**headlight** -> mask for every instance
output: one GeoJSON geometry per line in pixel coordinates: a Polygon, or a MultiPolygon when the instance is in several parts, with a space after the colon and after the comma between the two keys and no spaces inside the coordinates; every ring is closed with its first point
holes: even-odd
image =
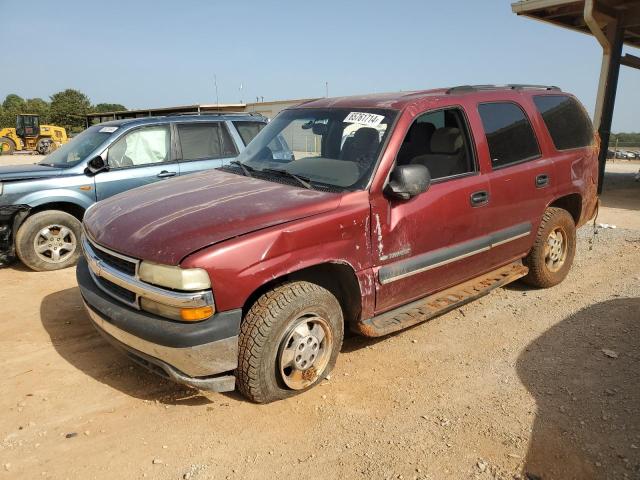
{"type": "MultiPolygon", "coordinates": [[[[141,281],[158,286],[181,291],[199,291],[211,289],[211,283],[207,272],[202,269],[183,269],[179,267],[156,264],[151,262],[144,261],[140,264],[138,275],[141,281]]],[[[161,302],[142,297],[140,301],[140,307],[146,311],[170,319],[187,322],[195,322],[204,320],[211,317],[215,312],[215,307],[211,296],[211,305],[183,308],[165,304],[161,302]]]]}
{"type": "Polygon", "coordinates": [[[143,261],[140,265],[138,274],[141,281],[155,285],[181,291],[197,291],[211,288],[210,280],[206,271],[202,269],[183,269],[179,267],[156,264],[151,262],[143,261]]]}
{"type": "Polygon", "coordinates": [[[0,182],[0,195],[2,195],[3,191],[3,182],[0,182]]]}

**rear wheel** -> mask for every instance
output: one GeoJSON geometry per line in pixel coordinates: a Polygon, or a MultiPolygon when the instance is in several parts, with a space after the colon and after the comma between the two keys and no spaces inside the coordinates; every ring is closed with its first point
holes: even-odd
{"type": "Polygon", "coordinates": [[[13,140],[7,137],[0,137],[0,155],[12,155],[15,150],[16,146],[13,140]]]}
{"type": "Polygon", "coordinates": [[[39,139],[36,145],[36,149],[40,155],[46,155],[50,153],[55,149],[55,145],[52,139],[48,138],[41,138],[43,139],[39,139]]]}
{"type": "Polygon", "coordinates": [[[66,268],[75,264],[79,258],[80,252],[81,223],[77,218],[63,211],[51,210],[37,213],[27,218],[18,230],[15,240],[17,255],[24,264],[35,271],[48,271],[66,268]]]}
{"type": "Polygon", "coordinates": [[[256,403],[266,403],[292,396],[313,387],[333,369],[342,344],[343,334],[343,318],[341,306],[335,297],[327,290],[315,284],[303,281],[284,284],[262,295],[254,304],[246,315],[241,328],[239,343],[239,362],[237,372],[237,386],[241,393],[256,403]]]}
{"type": "Polygon", "coordinates": [[[554,286],[562,282],[567,275],[571,267],[575,253],[576,243],[576,227],[572,216],[566,210],[551,207],[546,210],[539,228],[534,245],[524,262],[529,268],[529,273],[523,280],[530,285],[541,288],[546,288],[554,286]]]}

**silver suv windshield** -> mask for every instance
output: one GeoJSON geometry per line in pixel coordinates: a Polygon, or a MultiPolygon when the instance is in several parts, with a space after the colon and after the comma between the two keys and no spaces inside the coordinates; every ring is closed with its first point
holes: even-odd
{"type": "Polygon", "coordinates": [[[239,172],[252,173],[267,180],[281,177],[302,179],[312,187],[319,186],[353,190],[365,188],[374,170],[383,145],[390,131],[397,114],[396,110],[359,108],[347,109],[337,108],[315,109],[298,108],[283,111],[261,131],[240,155],[235,163],[239,172]]]}
{"type": "Polygon", "coordinates": [[[63,145],[48,155],[39,163],[43,165],[61,168],[68,168],[73,166],[88,156],[92,151],[106,140],[118,128],[114,127],[108,127],[97,125],[89,128],[76,136],[67,143],[63,145]]]}

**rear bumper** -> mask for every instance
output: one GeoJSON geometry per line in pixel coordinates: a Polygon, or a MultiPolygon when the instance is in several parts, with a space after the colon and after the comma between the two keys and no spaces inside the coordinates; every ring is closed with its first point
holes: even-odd
{"type": "Polygon", "coordinates": [[[219,313],[204,322],[189,324],[170,321],[154,315],[127,307],[103,292],[96,284],[90,274],[86,261],[81,258],[77,268],[77,279],[87,312],[95,328],[111,343],[124,350],[130,358],[152,371],[177,382],[200,389],[220,392],[234,390],[235,378],[231,372],[237,367],[238,351],[238,336],[241,314],[240,310],[219,313]]]}

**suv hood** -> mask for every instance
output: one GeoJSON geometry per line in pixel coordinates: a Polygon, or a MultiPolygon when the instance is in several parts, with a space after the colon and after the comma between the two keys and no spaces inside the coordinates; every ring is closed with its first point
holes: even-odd
{"type": "Polygon", "coordinates": [[[86,212],[84,221],[87,232],[98,244],[132,257],[164,264],[177,265],[188,255],[200,249],[231,238],[276,225],[332,210],[339,206],[341,195],[304,189],[219,171],[208,171],[162,182],[132,190],[100,202],[86,212]]]}
{"type": "Polygon", "coordinates": [[[29,165],[9,165],[0,167],[0,181],[25,180],[30,179],[52,177],[60,175],[63,169],[36,164],[29,165]]]}

